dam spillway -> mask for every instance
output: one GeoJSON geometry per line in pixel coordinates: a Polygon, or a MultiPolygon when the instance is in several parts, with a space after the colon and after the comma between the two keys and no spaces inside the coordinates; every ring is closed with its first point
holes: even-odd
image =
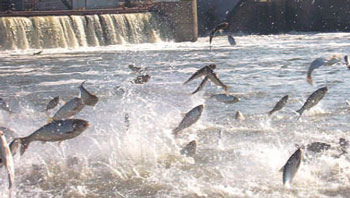
{"type": "Polygon", "coordinates": [[[168,2],[160,2],[142,7],[87,10],[63,10],[41,11],[14,11],[0,12],[0,50],[34,49],[90,47],[123,44],[129,43],[133,44],[144,43],[152,43],[162,41],[173,41],[177,42],[188,41],[196,41],[198,37],[197,18],[197,0],[177,0],[168,2]]]}
{"type": "Polygon", "coordinates": [[[153,13],[148,12],[146,13],[124,14],[109,14],[97,15],[75,16],[44,16],[22,17],[0,17],[0,44],[2,49],[8,49],[12,50],[19,49],[27,49],[32,48],[36,49],[49,48],[72,48],[92,46],[114,45],[128,43],[146,43],[157,42],[171,38],[170,32],[166,30],[166,26],[161,23],[159,17],[153,13]]]}

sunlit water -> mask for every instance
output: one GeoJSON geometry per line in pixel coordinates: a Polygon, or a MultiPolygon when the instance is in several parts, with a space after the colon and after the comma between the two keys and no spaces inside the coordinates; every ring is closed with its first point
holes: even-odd
{"type": "MultiPolygon", "coordinates": [[[[15,157],[16,168],[15,197],[210,197],[347,197],[350,192],[350,158],[348,154],[335,158],[339,153],[339,138],[348,136],[350,116],[346,100],[349,96],[349,81],[350,73],[343,64],[321,67],[313,72],[314,87],[306,83],[306,71],[312,60],[318,57],[349,53],[350,43],[348,32],[326,34],[303,34],[260,36],[236,36],[237,46],[230,46],[226,37],[215,37],[211,52],[208,45],[208,38],[201,38],[196,43],[165,43],[111,46],[98,48],[62,49],[45,50],[41,56],[32,56],[34,50],[18,51],[2,51],[0,57],[0,97],[6,99],[16,113],[11,115],[4,111],[0,112],[0,125],[14,129],[20,136],[26,136],[46,123],[49,117],[42,111],[50,99],[59,95],[66,101],[79,95],[78,85],[84,80],[88,80],[84,87],[100,97],[99,103],[93,108],[88,106],[76,117],[90,121],[91,127],[75,139],[65,141],[61,144],[33,142],[24,155],[15,157]],[[209,99],[211,94],[222,93],[222,89],[209,83],[204,90],[194,95],[190,95],[200,82],[199,78],[186,85],[182,84],[194,71],[209,63],[217,64],[216,72],[222,81],[230,86],[230,92],[242,100],[236,104],[225,104],[209,99]],[[307,144],[318,140],[332,145],[331,149],[310,159],[305,157],[289,190],[282,185],[282,174],[279,170],[296,148],[295,144],[307,144]],[[206,104],[199,122],[184,130],[176,140],[171,133],[188,111],[199,104],[206,104]],[[310,94],[318,88],[327,85],[330,90],[321,102],[299,120],[295,110],[299,109],[310,94]],[[151,78],[148,83],[141,85],[130,83],[137,76],[127,68],[130,63],[147,69],[151,78]],[[181,156],[179,150],[193,139],[198,141],[197,153],[193,158],[181,156]],[[291,97],[286,107],[269,119],[267,114],[278,100],[287,94],[291,97]],[[239,110],[245,115],[246,121],[236,121],[233,116],[239,110]],[[125,124],[125,114],[129,114],[130,124],[129,130],[125,124]]],[[[7,174],[3,168],[0,173],[0,197],[7,197],[7,174]]]]}

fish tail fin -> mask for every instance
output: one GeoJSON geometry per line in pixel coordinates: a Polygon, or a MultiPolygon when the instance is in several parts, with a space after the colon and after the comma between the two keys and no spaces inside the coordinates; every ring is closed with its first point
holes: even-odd
{"type": "Polygon", "coordinates": [[[30,143],[30,141],[29,137],[23,137],[25,138],[20,138],[19,137],[21,146],[20,151],[20,155],[23,155],[26,150],[28,147],[30,143]]]}
{"type": "Polygon", "coordinates": [[[272,110],[268,112],[268,116],[270,117],[274,112],[273,110],[272,110]]]}
{"type": "Polygon", "coordinates": [[[53,117],[49,117],[48,121],[46,122],[49,123],[50,123],[54,121],[55,119],[53,117]]]}
{"type": "Polygon", "coordinates": [[[175,136],[179,135],[177,134],[182,130],[178,127],[176,127],[176,128],[172,130],[173,135],[175,136]]]}
{"type": "Polygon", "coordinates": [[[296,111],[299,115],[300,117],[304,111],[304,108],[302,108],[296,111]]]}

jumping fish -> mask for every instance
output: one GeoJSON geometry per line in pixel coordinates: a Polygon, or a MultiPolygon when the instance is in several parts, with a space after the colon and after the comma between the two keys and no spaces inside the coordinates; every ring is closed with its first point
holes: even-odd
{"type": "Polygon", "coordinates": [[[67,119],[65,120],[56,120],[50,123],[45,125],[37,130],[27,137],[19,138],[20,140],[21,147],[20,152],[22,156],[24,152],[25,152],[31,142],[35,141],[48,142],[53,142],[57,141],[60,142],[64,140],[71,139],[78,136],[79,135],[85,130],[89,127],[89,122],[84,120],[78,119],[67,119]]]}
{"type": "Polygon", "coordinates": [[[327,150],[331,148],[331,145],[326,143],[320,142],[313,142],[309,144],[306,147],[307,151],[313,152],[315,153],[319,153],[327,150]]]}
{"type": "Polygon", "coordinates": [[[54,97],[52,100],[51,99],[47,105],[46,110],[47,111],[48,111],[56,107],[59,102],[59,96],[54,97]]]}
{"type": "Polygon", "coordinates": [[[229,24],[226,22],[224,22],[219,24],[210,32],[209,41],[210,46],[212,42],[212,40],[213,38],[218,31],[223,30],[227,28],[229,24]]]}
{"type": "Polygon", "coordinates": [[[136,73],[142,72],[142,71],[141,67],[137,67],[133,65],[129,65],[128,68],[132,70],[134,72],[138,72],[136,73]]]}
{"type": "Polygon", "coordinates": [[[213,95],[209,98],[214,99],[217,101],[224,102],[222,103],[227,103],[231,104],[236,103],[240,101],[240,99],[235,96],[228,94],[217,94],[213,95]]]}
{"type": "Polygon", "coordinates": [[[69,101],[64,105],[56,112],[51,120],[60,120],[72,117],[73,116],[80,112],[85,106],[81,98],[77,98],[77,97],[69,101]]]}
{"type": "Polygon", "coordinates": [[[194,92],[191,93],[194,94],[202,90],[207,83],[209,79],[207,76],[206,76],[198,87],[194,92]]]}
{"type": "Polygon", "coordinates": [[[2,163],[4,164],[6,168],[8,173],[9,185],[10,194],[9,197],[11,197],[12,185],[13,187],[14,182],[15,172],[14,167],[14,163],[12,155],[6,139],[2,131],[0,131],[0,147],[2,163]]]}
{"type": "Polygon", "coordinates": [[[235,39],[234,39],[232,35],[228,35],[228,40],[231,46],[232,44],[232,46],[236,45],[235,39]]]}
{"type": "Polygon", "coordinates": [[[209,78],[215,85],[220,86],[224,89],[225,93],[227,93],[229,87],[222,82],[220,80],[217,76],[215,72],[213,70],[209,70],[208,75],[209,78]]]}
{"type": "Polygon", "coordinates": [[[311,63],[308,69],[307,76],[306,80],[307,80],[308,83],[312,85],[313,83],[312,77],[311,75],[313,71],[314,70],[324,65],[328,65],[328,66],[332,65],[341,61],[341,57],[337,55],[335,55],[328,58],[327,59],[322,57],[318,58],[317,58],[313,61],[311,63]]]}
{"type": "Polygon", "coordinates": [[[98,97],[97,96],[92,94],[85,89],[84,86],[83,86],[86,81],[84,81],[84,83],[83,81],[79,87],[81,95],[81,100],[82,98],[83,103],[89,106],[95,106],[98,101],[98,97]]]}
{"type": "Polygon", "coordinates": [[[239,111],[237,111],[235,117],[236,120],[245,120],[245,118],[243,114],[239,111]]]}
{"type": "Polygon", "coordinates": [[[344,58],[345,63],[348,69],[350,69],[348,57],[349,56],[345,55],[344,58]]]}
{"type": "Polygon", "coordinates": [[[136,84],[143,84],[147,82],[148,82],[151,77],[151,76],[147,74],[145,75],[141,75],[136,77],[136,78],[133,82],[136,84]]]}
{"type": "Polygon", "coordinates": [[[292,156],[290,157],[286,163],[282,168],[281,171],[283,171],[283,176],[282,178],[283,184],[289,187],[289,186],[298,170],[299,167],[301,163],[302,156],[302,152],[300,148],[298,150],[294,152],[292,156]]]}
{"type": "Polygon", "coordinates": [[[195,155],[197,146],[197,142],[198,141],[194,140],[192,141],[185,146],[180,152],[182,155],[186,155],[188,157],[193,157],[195,155]]]}
{"type": "Polygon", "coordinates": [[[270,116],[275,112],[281,110],[286,104],[289,98],[289,96],[287,95],[283,97],[276,103],[276,105],[274,107],[268,114],[270,116]]]}
{"type": "MultiPolygon", "coordinates": [[[[0,131],[2,132],[5,137],[7,142],[11,142],[10,146],[10,150],[13,156],[15,155],[16,151],[17,150],[16,145],[14,140],[16,139],[15,137],[17,136],[16,132],[15,132],[12,130],[8,128],[4,127],[0,127],[0,131]]],[[[0,149],[0,167],[2,166],[2,162],[1,151],[0,149]]]]}
{"type": "Polygon", "coordinates": [[[33,55],[40,55],[43,51],[42,49],[41,51],[35,52],[34,51],[33,55]]]}
{"type": "Polygon", "coordinates": [[[320,100],[324,97],[328,90],[327,86],[325,87],[323,87],[317,90],[310,95],[307,100],[302,107],[298,110],[296,111],[299,113],[300,117],[304,111],[310,109],[319,103],[320,100]]]}
{"type": "Polygon", "coordinates": [[[173,133],[176,137],[183,129],[187,128],[198,121],[202,113],[204,106],[202,105],[198,105],[200,106],[197,106],[188,112],[178,126],[173,131],[173,133]]]}
{"type": "Polygon", "coordinates": [[[205,66],[202,68],[196,71],[189,79],[184,82],[184,84],[186,84],[191,81],[202,76],[207,76],[207,75],[210,70],[214,70],[216,69],[216,65],[215,64],[211,64],[206,66],[205,66]]]}

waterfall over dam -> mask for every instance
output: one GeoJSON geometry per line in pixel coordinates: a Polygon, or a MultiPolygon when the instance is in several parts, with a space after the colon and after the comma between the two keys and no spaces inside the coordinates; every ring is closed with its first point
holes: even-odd
{"type": "Polygon", "coordinates": [[[30,49],[57,48],[72,48],[94,46],[112,45],[128,43],[147,43],[158,42],[164,40],[172,39],[171,32],[159,15],[149,12],[144,13],[122,14],[112,14],[90,15],[80,16],[76,15],[68,16],[44,16],[22,17],[0,17],[0,50],[30,49]]]}

